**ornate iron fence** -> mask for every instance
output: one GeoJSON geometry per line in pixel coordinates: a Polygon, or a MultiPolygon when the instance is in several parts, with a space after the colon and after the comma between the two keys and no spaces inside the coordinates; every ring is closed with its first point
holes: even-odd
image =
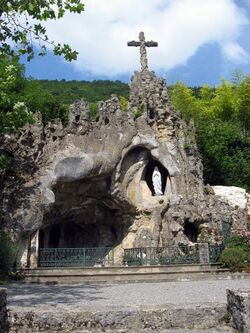
{"type": "Polygon", "coordinates": [[[224,244],[214,245],[209,244],[209,259],[210,263],[214,263],[218,262],[222,252],[223,251],[225,247],[224,244]]]}
{"type": "MultiPolygon", "coordinates": [[[[114,248],[42,248],[39,252],[39,267],[91,267],[114,266],[114,248]]],[[[135,248],[125,249],[124,252],[123,264],[126,266],[139,265],[160,265],[183,264],[192,264],[199,263],[199,251],[198,244],[193,246],[183,245],[175,246],[157,247],[135,248]]],[[[217,263],[224,248],[224,244],[218,245],[209,245],[209,259],[210,263],[217,263]]]]}
{"type": "Polygon", "coordinates": [[[124,249],[124,265],[128,266],[135,265],[156,265],[179,264],[191,264],[199,262],[199,255],[198,251],[197,246],[180,245],[180,246],[155,247],[124,249]]]}
{"type": "Polygon", "coordinates": [[[40,249],[39,254],[39,266],[42,267],[90,267],[97,266],[95,267],[108,266],[112,266],[114,263],[114,248],[99,248],[44,248],[40,249]]]}

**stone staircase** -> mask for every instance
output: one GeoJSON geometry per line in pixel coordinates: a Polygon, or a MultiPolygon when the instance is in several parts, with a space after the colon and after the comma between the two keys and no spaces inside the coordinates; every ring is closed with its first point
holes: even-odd
{"type": "Polygon", "coordinates": [[[29,269],[25,271],[25,282],[38,283],[97,283],[136,282],[159,281],[180,281],[193,280],[205,278],[225,278],[229,271],[220,267],[220,265],[214,264],[182,264],[180,265],[152,266],[131,266],[127,267],[121,266],[113,267],[84,267],[86,268],[75,267],[45,268],[29,269]]]}

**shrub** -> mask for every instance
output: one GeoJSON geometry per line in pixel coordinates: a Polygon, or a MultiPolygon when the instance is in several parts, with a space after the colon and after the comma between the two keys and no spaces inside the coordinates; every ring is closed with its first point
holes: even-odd
{"type": "Polygon", "coordinates": [[[98,108],[99,102],[92,102],[94,103],[90,103],[90,117],[93,119],[95,119],[97,115],[98,111],[98,108]]]}
{"type": "Polygon", "coordinates": [[[0,276],[5,277],[12,268],[14,263],[17,250],[17,249],[14,243],[12,242],[10,237],[6,232],[0,231],[0,276]]]}
{"type": "Polygon", "coordinates": [[[238,271],[240,272],[246,267],[247,263],[247,255],[243,248],[239,247],[234,247],[236,248],[226,248],[223,252],[221,256],[220,260],[223,266],[228,268],[232,271],[234,272],[238,271]]]}
{"type": "Polygon", "coordinates": [[[121,96],[119,96],[119,100],[120,106],[122,111],[126,112],[128,109],[128,101],[125,97],[121,96]]]}
{"type": "Polygon", "coordinates": [[[250,252],[250,237],[246,236],[238,235],[239,234],[235,234],[228,238],[227,243],[227,248],[242,248],[246,253],[250,252]]]}

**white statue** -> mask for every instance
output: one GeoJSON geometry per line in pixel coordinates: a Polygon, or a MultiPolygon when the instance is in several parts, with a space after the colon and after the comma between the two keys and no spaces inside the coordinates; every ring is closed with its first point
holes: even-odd
{"type": "Polygon", "coordinates": [[[154,189],[154,191],[156,196],[163,195],[162,188],[162,183],[161,174],[157,166],[154,169],[152,176],[152,181],[154,189]]]}

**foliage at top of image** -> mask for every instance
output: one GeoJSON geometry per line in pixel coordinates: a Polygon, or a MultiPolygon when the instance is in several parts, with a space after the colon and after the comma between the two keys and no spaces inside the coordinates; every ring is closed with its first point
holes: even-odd
{"type": "Polygon", "coordinates": [[[19,56],[26,55],[28,61],[35,57],[35,48],[39,49],[38,55],[43,56],[46,54],[47,48],[48,46],[52,48],[55,55],[62,55],[66,61],[76,60],[78,52],[74,50],[67,44],[62,44],[52,41],[47,34],[45,25],[42,23],[50,20],[61,19],[66,13],[76,13],[80,14],[84,9],[84,6],[81,0],[34,0],[30,1],[24,0],[1,0],[0,5],[0,22],[1,26],[0,33],[0,55],[7,55],[11,56],[15,55],[19,56]]]}

